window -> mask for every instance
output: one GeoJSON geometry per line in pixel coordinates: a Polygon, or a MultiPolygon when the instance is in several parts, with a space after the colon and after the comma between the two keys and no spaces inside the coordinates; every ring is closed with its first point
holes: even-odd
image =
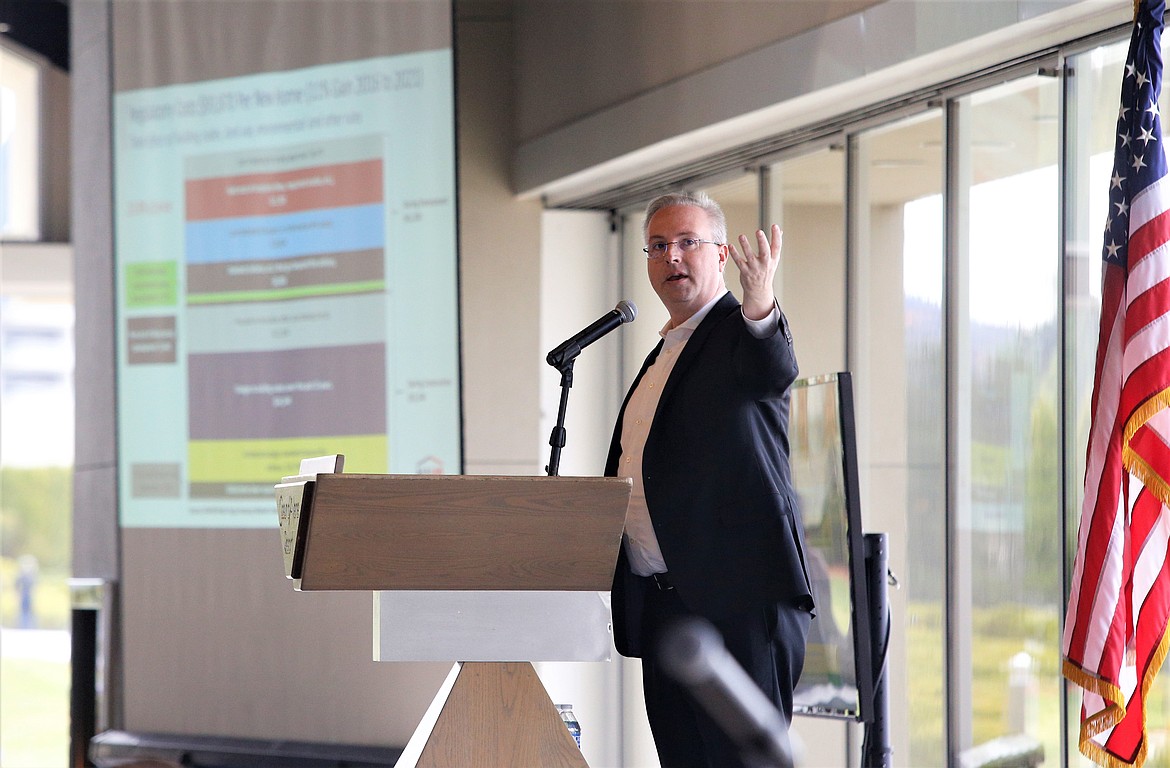
{"type": "Polygon", "coordinates": [[[1064,606],[1061,579],[1059,428],[1060,376],[1058,365],[1059,178],[1058,171],[1060,80],[1036,75],[976,93],[954,103],[953,160],[954,251],[951,256],[954,333],[948,340],[951,372],[951,498],[950,691],[953,749],[965,750],[1011,734],[1025,734],[1044,746],[1045,754],[1059,754],[1060,669],[1058,629],[1064,606]]]}
{"type": "Polygon", "coordinates": [[[946,765],[944,686],[946,543],[945,385],[943,191],[943,114],[936,109],[860,134],[851,144],[855,235],[852,262],[852,356],[858,395],[858,434],[863,494],[862,511],[867,530],[890,532],[889,566],[903,587],[888,592],[893,614],[902,618],[891,623],[890,708],[905,713],[905,728],[892,732],[894,753],[904,755],[906,765],[946,765]]]}
{"type": "Polygon", "coordinates": [[[40,214],[38,202],[40,198],[39,162],[41,157],[39,136],[40,128],[39,100],[40,96],[40,73],[33,62],[0,44],[0,240],[32,241],[40,238],[40,214]]]}

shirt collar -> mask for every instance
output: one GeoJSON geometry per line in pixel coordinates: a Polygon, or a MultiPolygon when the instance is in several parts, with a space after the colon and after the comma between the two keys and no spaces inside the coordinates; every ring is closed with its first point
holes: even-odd
{"type": "Polygon", "coordinates": [[[722,299],[730,291],[726,290],[719,294],[697,311],[689,318],[677,326],[672,326],[672,321],[668,320],[666,324],[660,329],[659,334],[664,340],[687,340],[717,302],[722,299]]]}

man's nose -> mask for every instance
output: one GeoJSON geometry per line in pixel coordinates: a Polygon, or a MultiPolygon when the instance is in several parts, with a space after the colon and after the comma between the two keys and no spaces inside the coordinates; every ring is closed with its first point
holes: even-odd
{"type": "Polygon", "coordinates": [[[664,256],[664,260],[672,262],[681,260],[683,253],[681,244],[676,242],[670,242],[666,244],[666,252],[664,256]]]}

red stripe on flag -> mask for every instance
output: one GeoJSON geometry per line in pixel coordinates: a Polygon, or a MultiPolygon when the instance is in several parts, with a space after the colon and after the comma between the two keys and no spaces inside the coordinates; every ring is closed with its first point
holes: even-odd
{"type": "Polygon", "coordinates": [[[1170,280],[1164,280],[1144,291],[1132,300],[1127,310],[1125,326],[1127,340],[1131,339],[1138,332],[1165,315],[1170,304],[1170,280]]]}
{"type": "MultiPolygon", "coordinates": [[[[1080,583],[1080,600],[1073,627],[1072,639],[1065,653],[1068,658],[1083,667],[1085,663],[1084,655],[1090,632],[1094,628],[1093,617],[1101,610],[1100,599],[1097,593],[1105,566],[1117,514],[1117,499],[1120,494],[1120,471],[1104,471],[1098,501],[1090,519],[1082,520],[1082,525],[1089,524],[1088,539],[1083,550],[1083,571],[1080,583]]],[[[1121,467],[1120,445],[1115,442],[1110,445],[1106,467],[1121,467]]]]}
{"type": "Polygon", "coordinates": [[[1139,364],[1131,373],[1124,384],[1119,412],[1127,422],[1142,410],[1143,406],[1153,398],[1165,392],[1168,382],[1166,374],[1167,365],[1170,360],[1170,348],[1159,351],[1139,364]]]}
{"type": "Polygon", "coordinates": [[[1131,269],[1138,264],[1140,260],[1166,243],[1170,238],[1170,215],[1167,211],[1164,196],[1159,188],[1159,198],[1156,202],[1156,207],[1160,209],[1160,213],[1141,226],[1130,235],[1129,242],[1130,265],[1131,269]]]}

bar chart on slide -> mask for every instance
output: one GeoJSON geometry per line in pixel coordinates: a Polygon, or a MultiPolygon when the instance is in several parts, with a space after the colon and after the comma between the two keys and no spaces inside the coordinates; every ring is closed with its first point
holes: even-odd
{"type": "Polygon", "coordinates": [[[186,162],[186,275],[189,450],[189,490],[193,499],[271,494],[271,480],[298,458],[327,452],[348,453],[374,469],[386,465],[385,322],[380,322],[385,290],[385,214],[381,141],[377,136],[267,150],[192,157],[186,162]]]}

